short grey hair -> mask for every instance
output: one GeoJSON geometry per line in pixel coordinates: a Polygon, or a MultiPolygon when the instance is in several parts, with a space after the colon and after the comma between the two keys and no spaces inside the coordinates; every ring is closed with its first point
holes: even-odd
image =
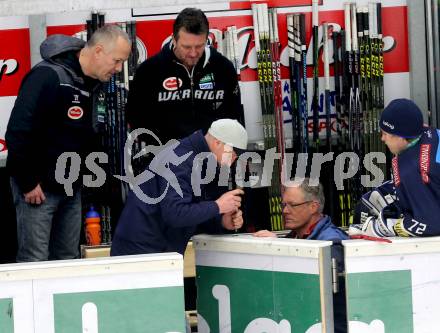
{"type": "Polygon", "coordinates": [[[322,213],[324,208],[325,203],[325,199],[323,187],[319,180],[315,179],[311,179],[307,177],[308,178],[296,179],[293,181],[289,181],[283,184],[284,190],[292,187],[296,187],[300,188],[303,194],[305,201],[316,201],[320,204],[318,209],[319,213],[322,213]]]}
{"type": "Polygon", "coordinates": [[[103,44],[103,46],[107,46],[112,44],[114,42],[120,37],[126,41],[131,46],[131,42],[130,38],[126,32],[122,30],[119,26],[115,25],[106,25],[101,27],[94,32],[91,37],[86,43],[86,47],[92,47],[98,44],[103,44]]]}

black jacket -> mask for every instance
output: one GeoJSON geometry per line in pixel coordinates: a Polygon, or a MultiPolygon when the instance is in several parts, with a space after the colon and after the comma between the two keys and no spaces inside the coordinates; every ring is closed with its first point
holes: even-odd
{"type": "Polygon", "coordinates": [[[127,109],[127,119],[132,129],[139,128],[146,128],[153,131],[165,144],[170,138],[179,139],[187,136],[200,129],[205,133],[214,120],[225,118],[237,119],[243,123],[243,112],[241,104],[240,92],[237,80],[237,75],[231,62],[211,47],[207,47],[204,54],[191,73],[180,63],[175,56],[170,43],[164,46],[159,53],[143,62],[137,70],[129,91],[127,109]]]}
{"type": "Polygon", "coordinates": [[[86,154],[94,148],[94,134],[92,124],[93,91],[100,83],[87,77],[82,72],[77,55],[78,51],[84,47],[84,41],[72,37],[61,35],[54,35],[47,38],[39,49],[44,60],[32,68],[23,80],[7,127],[6,138],[8,150],[7,166],[10,174],[17,182],[21,190],[26,194],[40,184],[43,190],[60,192],[64,191],[63,186],[55,181],[55,172],[57,159],[63,152],[75,152],[81,155],[83,161],[86,154]]]}

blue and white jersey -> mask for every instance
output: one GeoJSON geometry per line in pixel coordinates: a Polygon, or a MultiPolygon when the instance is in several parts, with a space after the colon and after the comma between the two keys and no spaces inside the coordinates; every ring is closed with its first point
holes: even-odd
{"type": "Polygon", "coordinates": [[[403,217],[403,226],[406,232],[413,236],[429,236],[440,235],[440,149],[439,145],[440,135],[440,130],[431,128],[426,128],[423,133],[417,144],[408,148],[393,158],[392,163],[393,178],[398,204],[402,211],[403,217]]]}

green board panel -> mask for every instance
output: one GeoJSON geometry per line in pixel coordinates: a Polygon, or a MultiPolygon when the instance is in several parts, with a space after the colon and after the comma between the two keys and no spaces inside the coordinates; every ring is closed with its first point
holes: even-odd
{"type": "Polygon", "coordinates": [[[163,287],[158,288],[119,290],[58,294],[54,294],[54,320],[56,333],[75,333],[82,332],[82,311],[83,305],[90,302],[96,305],[99,332],[112,333],[119,333],[123,332],[138,333],[185,332],[184,302],[183,287],[163,287]]]}

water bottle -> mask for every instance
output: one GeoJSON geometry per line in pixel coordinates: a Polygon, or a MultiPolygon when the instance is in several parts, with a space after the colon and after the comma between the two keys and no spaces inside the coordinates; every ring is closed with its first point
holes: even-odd
{"type": "Polygon", "coordinates": [[[86,236],[87,244],[92,246],[95,245],[100,245],[101,243],[101,232],[100,215],[95,211],[93,206],[91,206],[89,211],[87,212],[85,220],[86,230],[86,236]]]}

